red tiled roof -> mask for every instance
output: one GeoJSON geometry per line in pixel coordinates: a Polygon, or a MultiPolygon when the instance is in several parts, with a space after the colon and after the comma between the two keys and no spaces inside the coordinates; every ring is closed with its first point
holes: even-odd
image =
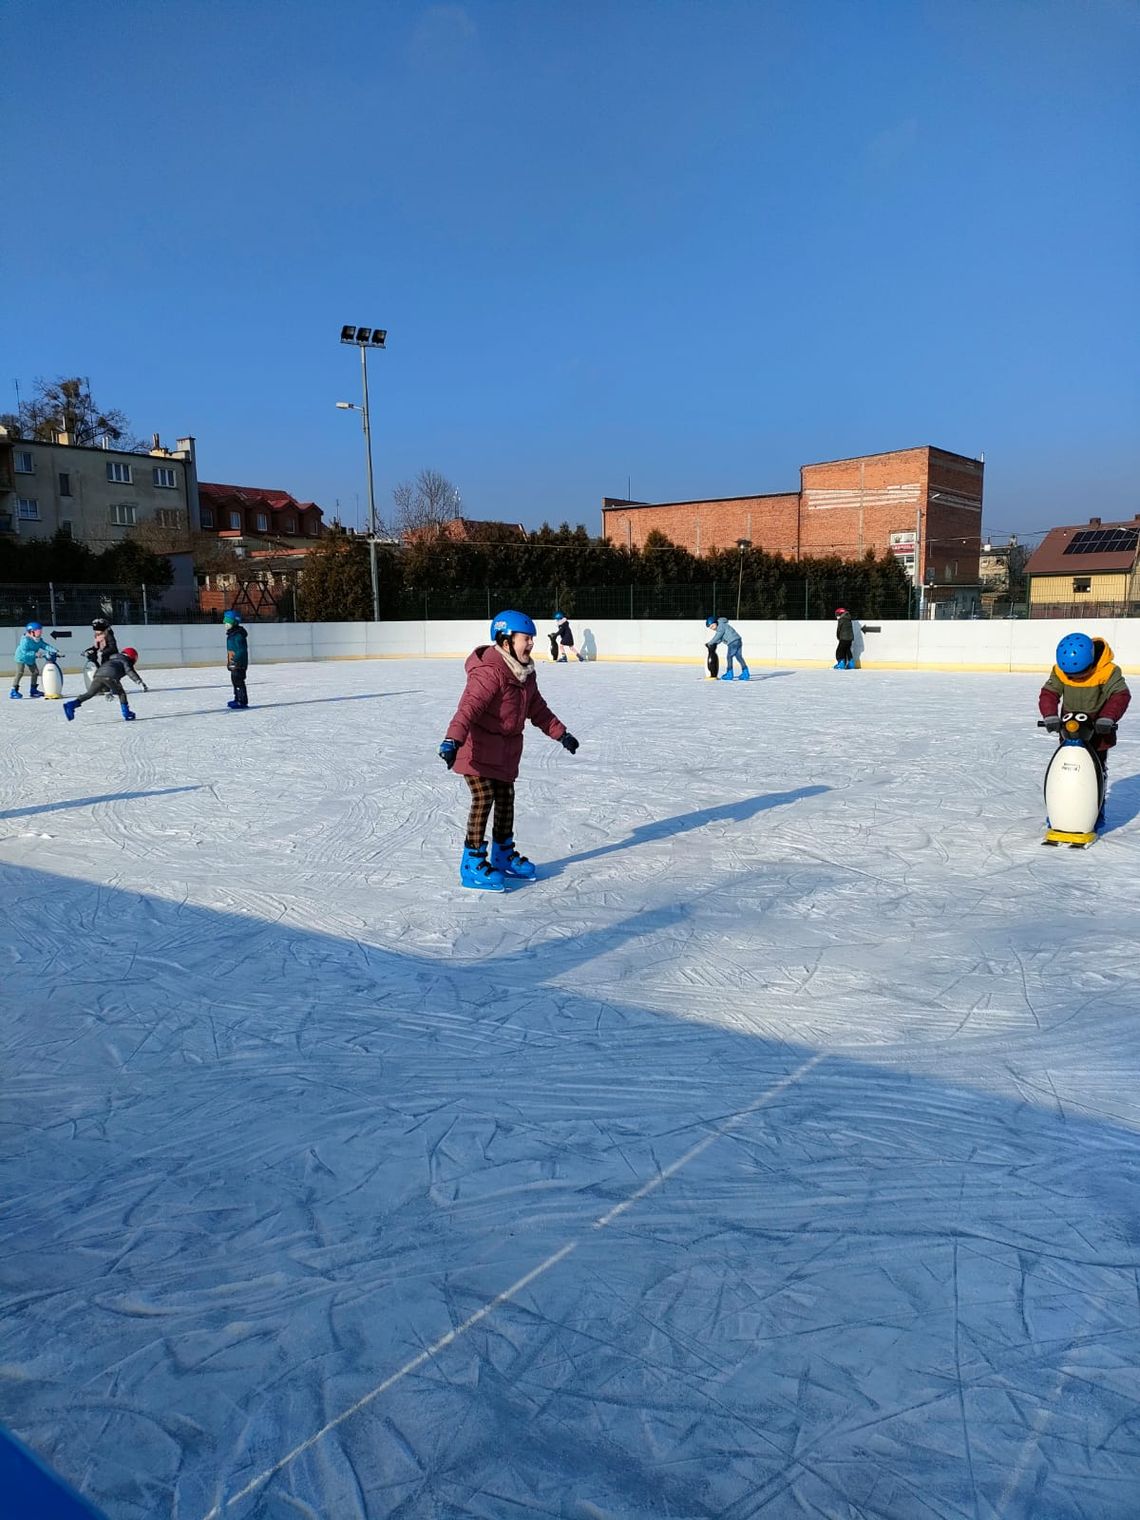
{"type": "Polygon", "coordinates": [[[275,511],[295,510],[300,511],[322,511],[314,502],[299,502],[289,492],[215,483],[199,482],[200,497],[209,503],[219,505],[236,502],[242,505],[275,511]]]}
{"type": "Polygon", "coordinates": [[[1027,562],[1025,570],[1026,575],[1084,575],[1102,573],[1129,573],[1136,563],[1140,550],[1136,549],[1110,552],[1065,553],[1076,534],[1104,529],[1123,529],[1140,530],[1140,513],[1132,519],[1124,522],[1091,519],[1085,523],[1055,528],[1049,532],[1027,562]]]}

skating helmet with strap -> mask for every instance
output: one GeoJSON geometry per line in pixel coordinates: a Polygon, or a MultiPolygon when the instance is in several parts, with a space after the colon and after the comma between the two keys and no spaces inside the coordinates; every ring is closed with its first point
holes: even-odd
{"type": "Polygon", "coordinates": [[[139,659],[138,651],[131,647],[126,647],[121,652],[123,656],[133,664],[139,659]]]}
{"type": "Polygon", "coordinates": [[[493,644],[503,635],[517,633],[536,636],[536,627],[531,617],[515,610],[504,610],[495,616],[490,625],[490,637],[493,644]]]}
{"type": "Polygon", "coordinates": [[[705,627],[713,627],[717,625],[719,620],[716,616],[709,615],[705,619],[705,627]]]}
{"type": "Polygon", "coordinates": [[[1059,643],[1056,652],[1056,664],[1059,670],[1070,675],[1079,675],[1090,668],[1094,663],[1095,653],[1093,642],[1087,635],[1080,633],[1073,633],[1065,636],[1059,643]]]}
{"type": "Polygon", "coordinates": [[[565,620],[565,613],[561,611],[555,611],[553,619],[556,623],[560,623],[565,620]]]}
{"type": "Polygon", "coordinates": [[[42,623],[33,620],[28,622],[25,626],[25,631],[29,633],[38,633],[42,631],[42,623]]]}
{"type": "Polygon", "coordinates": [[[240,623],[241,619],[240,614],[235,610],[228,610],[223,613],[222,620],[224,624],[229,625],[240,623]]]}

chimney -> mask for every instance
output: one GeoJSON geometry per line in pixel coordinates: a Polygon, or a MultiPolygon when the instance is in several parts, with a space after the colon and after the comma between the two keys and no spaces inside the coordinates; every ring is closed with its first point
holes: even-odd
{"type": "Polygon", "coordinates": [[[1089,519],[1089,527],[1101,527],[1101,518],[1099,517],[1093,517],[1089,519]]]}

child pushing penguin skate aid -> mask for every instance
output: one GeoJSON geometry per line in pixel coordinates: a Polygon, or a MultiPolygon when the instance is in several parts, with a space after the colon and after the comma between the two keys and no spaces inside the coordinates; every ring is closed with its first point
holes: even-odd
{"type": "Polygon", "coordinates": [[[1047,834],[1044,843],[1088,847],[1103,824],[1108,752],[1115,744],[1117,725],[1130,704],[1130,691],[1106,641],[1077,632],[1064,636],[1057,645],[1055,663],[1039,695],[1040,726],[1058,735],[1060,742],[1046,775],[1047,834]],[[1090,800],[1095,790],[1097,806],[1088,817],[1090,800]]]}

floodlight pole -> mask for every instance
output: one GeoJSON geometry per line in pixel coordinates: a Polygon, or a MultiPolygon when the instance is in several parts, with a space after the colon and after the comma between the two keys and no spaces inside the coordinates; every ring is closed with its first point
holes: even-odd
{"type": "Polygon", "coordinates": [[[384,348],[387,335],[386,330],[346,325],[341,328],[340,341],[345,344],[354,344],[360,348],[362,368],[362,406],[358,408],[349,403],[336,403],[342,409],[361,410],[366,454],[366,471],[368,495],[368,532],[373,621],[379,622],[380,616],[378,559],[377,554],[377,520],[375,504],[367,366],[367,350],[369,345],[384,348]]]}
{"type": "Polygon", "coordinates": [[[359,344],[362,366],[363,406],[363,427],[365,439],[368,495],[370,571],[374,622],[380,621],[378,566],[376,537],[377,527],[375,504],[367,370],[367,347],[363,344],[359,344]]]}

